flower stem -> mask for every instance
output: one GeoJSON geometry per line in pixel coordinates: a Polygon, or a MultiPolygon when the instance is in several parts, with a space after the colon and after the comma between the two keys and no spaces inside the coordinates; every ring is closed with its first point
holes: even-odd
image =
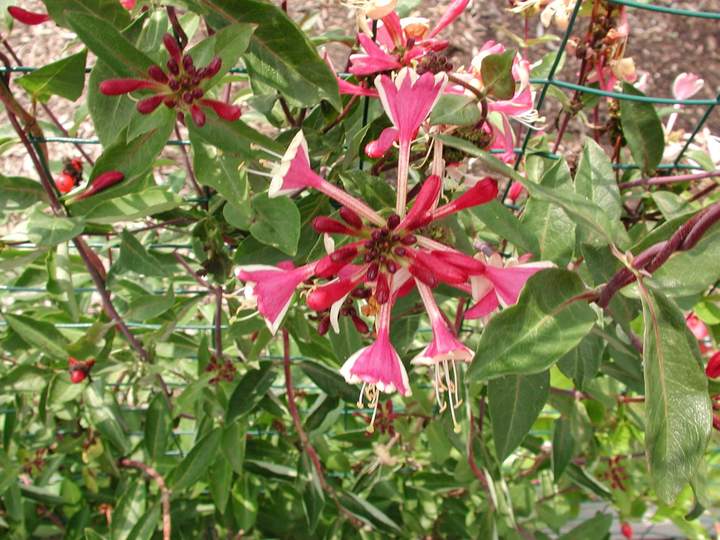
{"type": "Polygon", "coordinates": [[[401,141],[399,151],[398,168],[397,185],[396,212],[401,218],[405,216],[406,210],[408,179],[410,155],[410,141],[401,141]]]}
{"type": "Polygon", "coordinates": [[[362,217],[375,224],[381,226],[385,226],[385,220],[374,210],[342,189],[323,179],[314,187],[319,191],[338,202],[344,206],[354,211],[362,217]]]}

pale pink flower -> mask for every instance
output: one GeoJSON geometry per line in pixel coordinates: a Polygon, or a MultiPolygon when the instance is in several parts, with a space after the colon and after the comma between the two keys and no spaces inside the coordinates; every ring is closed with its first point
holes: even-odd
{"type": "Polygon", "coordinates": [[[396,213],[402,217],[406,211],[407,184],[409,168],[410,146],[420,127],[427,117],[439,98],[447,81],[447,77],[445,73],[434,75],[428,72],[420,76],[413,70],[404,67],[393,80],[386,75],[378,76],[375,80],[381,102],[394,127],[398,130],[399,151],[398,168],[396,213]]]}
{"type": "Polygon", "coordinates": [[[392,302],[388,302],[381,307],[376,323],[377,327],[377,335],[375,341],[370,345],[361,349],[352,355],[341,367],[340,372],[349,384],[357,384],[362,383],[358,406],[362,406],[363,394],[369,399],[369,407],[373,408],[373,416],[370,424],[369,431],[373,432],[373,424],[378,403],[380,392],[391,393],[396,391],[404,396],[411,396],[411,391],[406,370],[398,354],[390,341],[390,316],[392,308],[392,302]]]}
{"type": "Polygon", "coordinates": [[[472,297],[477,303],[465,313],[465,319],[474,319],[486,317],[501,305],[505,307],[516,303],[522,289],[529,278],[537,272],[554,266],[551,262],[543,261],[529,263],[509,261],[504,262],[498,253],[496,253],[489,257],[484,257],[486,265],[485,274],[470,276],[472,297]]]}
{"type": "Polygon", "coordinates": [[[266,265],[249,265],[241,266],[236,269],[236,277],[247,284],[246,296],[254,298],[257,303],[258,311],[265,321],[272,334],[276,333],[290,305],[295,291],[301,283],[310,278],[313,274],[316,263],[312,263],[294,269],[291,264],[277,267],[266,265]]]}
{"type": "Polygon", "coordinates": [[[704,80],[697,75],[692,73],[688,73],[684,72],[679,74],[675,79],[672,86],[673,95],[675,99],[682,100],[689,99],[703,88],[704,84],[704,80]]]}
{"type": "Polygon", "coordinates": [[[455,430],[460,431],[455,415],[455,409],[460,406],[459,389],[456,362],[470,362],[474,356],[474,352],[460,341],[450,327],[438,306],[429,287],[421,282],[416,281],[417,288],[428,314],[432,328],[433,336],[431,343],[418,355],[412,360],[412,364],[429,366],[433,370],[434,378],[433,382],[437,401],[441,411],[447,408],[441,395],[447,390],[451,413],[455,430]]]}

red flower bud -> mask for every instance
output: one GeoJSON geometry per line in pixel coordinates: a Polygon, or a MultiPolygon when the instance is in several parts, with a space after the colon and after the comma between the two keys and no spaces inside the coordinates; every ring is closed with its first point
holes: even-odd
{"type": "Polygon", "coordinates": [[[142,100],[138,101],[136,108],[142,114],[149,114],[156,110],[159,105],[164,102],[165,96],[161,95],[153,95],[153,96],[146,98],[142,100]]]}
{"type": "Polygon", "coordinates": [[[376,159],[385,155],[392,145],[398,138],[399,133],[397,129],[392,127],[390,127],[383,130],[377,140],[374,140],[368,143],[365,148],[365,152],[368,157],[372,159],[376,159]]]}
{"type": "Polygon", "coordinates": [[[392,213],[387,219],[387,227],[391,230],[395,229],[399,224],[401,220],[400,216],[396,215],[398,214],[392,213]]]}
{"type": "Polygon", "coordinates": [[[720,351],[714,353],[711,357],[708,362],[705,370],[706,374],[709,378],[715,378],[720,377],[720,351]]]}
{"type": "Polygon", "coordinates": [[[221,118],[228,121],[234,121],[238,119],[242,116],[242,110],[239,106],[226,103],[221,101],[210,99],[202,99],[199,103],[210,108],[221,118]]]}
{"type": "Polygon", "coordinates": [[[211,61],[207,66],[203,74],[203,78],[209,79],[213,77],[220,71],[222,64],[221,58],[216,56],[211,61]]]}
{"type": "Polygon", "coordinates": [[[348,263],[352,261],[357,255],[358,251],[356,246],[350,245],[341,247],[330,254],[330,258],[333,262],[338,263],[348,263]]]}
{"type": "Polygon", "coordinates": [[[179,64],[181,57],[181,50],[178,44],[176,39],[171,34],[167,33],[163,35],[163,44],[173,60],[179,64]]]}
{"type": "Polygon", "coordinates": [[[357,331],[362,334],[366,334],[370,332],[368,325],[356,314],[351,315],[351,319],[357,331]]]}
{"type": "Polygon", "coordinates": [[[156,87],[155,83],[146,80],[134,79],[110,79],[100,83],[99,88],[102,94],[111,96],[120,95],[143,89],[155,89],[156,87]]]}
{"type": "Polygon", "coordinates": [[[317,288],[310,292],[307,297],[307,304],[309,308],[315,311],[324,311],[330,308],[336,302],[341,299],[351,291],[358,283],[354,280],[337,280],[317,288]]]}
{"type": "Polygon", "coordinates": [[[71,191],[75,186],[75,179],[69,174],[63,171],[55,181],[56,187],[60,193],[65,194],[71,191]]]}
{"type": "Polygon", "coordinates": [[[408,230],[416,228],[427,220],[426,214],[431,209],[438,199],[442,185],[440,178],[436,175],[432,175],[425,180],[410,210],[400,226],[408,230]]]}
{"type": "Polygon", "coordinates": [[[433,288],[438,285],[438,280],[431,270],[421,264],[417,260],[408,267],[409,272],[416,278],[429,287],[433,288]]]}
{"type": "Polygon", "coordinates": [[[451,284],[458,284],[466,282],[468,278],[468,274],[462,270],[443,260],[424,251],[416,251],[414,254],[415,262],[419,263],[432,271],[439,281],[451,284]]]}
{"type": "Polygon", "coordinates": [[[345,207],[340,207],[339,213],[342,219],[351,226],[357,229],[362,228],[363,224],[362,220],[358,214],[354,211],[349,208],[345,207]]]}
{"type": "Polygon", "coordinates": [[[76,201],[85,199],[110,187],[124,179],[124,173],[117,171],[106,171],[97,176],[86,190],[75,198],[76,201]]]}
{"type": "Polygon", "coordinates": [[[85,371],[83,369],[79,368],[80,369],[73,369],[70,373],[71,382],[75,384],[76,384],[80,383],[86,379],[87,375],[85,371]]]}
{"type": "Polygon", "coordinates": [[[478,182],[459,197],[450,203],[455,211],[459,211],[471,207],[485,204],[495,199],[498,193],[498,188],[497,181],[487,176],[486,178],[478,182]]]}
{"type": "Polygon", "coordinates": [[[16,6],[9,6],[7,9],[12,18],[26,25],[38,25],[46,22],[50,20],[49,14],[32,12],[16,6]]]}
{"type": "Polygon", "coordinates": [[[342,223],[326,216],[318,216],[313,221],[313,227],[315,231],[319,233],[344,234],[354,235],[356,231],[354,231],[342,223]]]}
{"type": "Polygon", "coordinates": [[[206,119],[205,113],[200,109],[197,105],[193,104],[190,110],[192,119],[198,127],[202,127],[205,125],[206,119]]]}
{"type": "Polygon", "coordinates": [[[334,276],[351,261],[334,261],[329,254],[318,261],[314,271],[315,275],[320,278],[328,278],[334,276]]]}
{"type": "Polygon", "coordinates": [[[323,335],[327,334],[328,331],[330,326],[331,321],[329,316],[326,316],[320,320],[317,330],[319,335],[323,336],[323,335]]]}
{"type": "Polygon", "coordinates": [[[460,252],[441,250],[435,250],[430,253],[433,256],[443,260],[456,267],[463,270],[470,275],[476,275],[484,273],[485,269],[485,264],[481,261],[460,252]]]}
{"type": "Polygon", "coordinates": [[[390,294],[390,290],[388,281],[387,277],[385,273],[380,273],[378,276],[374,295],[376,299],[379,304],[385,304],[389,300],[390,294]]]}
{"type": "Polygon", "coordinates": [[[632,527],[629,523],[625,522],[621,525],[621,532],[624,537],[629,540],[633,539],[633,531],[632,527]]]}
{"type": "Polygon", "coordinates": [[[517,182],[513,182],[509,190],[508,194],[508,198],[513,204],[518,199],[525,189],[521,183],[517,182]]]}
{"type": "Polygon", "coordinates": [[[154,80],[160,83],[164,84],[168,83],[168,78],[166,74],[158,65],[153,65],[148,68],[148,76],[154,80]]]}
{"type": "Polygon", "coordinates": [[[367,281],[374,281],[377,279],[379,271],[379,267],[378,263],[372,263],[369,267],[366,275],[367,281]]]}

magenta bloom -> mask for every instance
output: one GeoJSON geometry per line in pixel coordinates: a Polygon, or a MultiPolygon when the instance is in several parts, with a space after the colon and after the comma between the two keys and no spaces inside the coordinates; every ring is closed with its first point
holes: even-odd
{"type": "Polygon", "coordinates": [[[477,303],[465,313],[465,319],[475,319],[487,316],[500,306],[507,306],[515,304],[524,285],[531,276],[543,269],[553,267],[552,263],[543,261],[532,263],[510,263],[506,267],[498,254],[494,254],[486,260],[486,269],[484,274],[470,277],[472,296],[477,303]]]}
{"type": "Polygon", "coordinates": [[[276,333],[289,307],[295,291],[299,285],[313,275],[315,263],[311,263],[294,269],[290,264],[290,268],[276,267],[264,265],[250,265],[242,266],[237,269],[237,278],[250,286],[246,290],[246,296],[256,299],[259,313],[264,319],[272,334],[276,333]]]}
{"type": "Polygon", "coordinates": [[[377,335],[374,343],[357,351],[341,367],[340,372],[349,384],[363,383],[361,394],[368,388],[370,389],[371,407],[377,407],[379,392],[392,393],[396,391],[404,396],[410,396],[411,394],[407,373],[398,355],[390,341],[389,330],[392,305],[388,301],[381,309],[377,319],[377,335]]]}
{"type": "Polygon", "coordinates": [[[25,25],[37,25],[42,24],[50,20],[49,14],[45,13],[32,12],[16,6],[9,6],[7,9],[12,18],[25,25]]]}
{"type": "Polygon", "coordinates": [[[407,184],[409,168],[410,146],[420,127],[427,117],[440,96],[448,78],[445,73],[434,74],[427,72],[420,76],[414,71],[404,67],[397,75],[394,81],[386,75],[379,76],[374,80],[385,111],[398,132],[399,149],[396,212],[400,217],[404,216],[406,210],[407,184]]]}
{"type": "Polygon", "coordinates": [[[367,35],[361,33],[357,35],[361,46],[366,54],[357,53],[350,56],[351,66],[349,70],[352,74],[359,76],[365,76],[377,73],[398,69],[404,65],[398,61],[396,57],[389,54],[385,51],[367,35]]]}
{"type": "Polygon", "coordinates": [[[709,378],[716,378],[720,377],[720,351],[714,353],[711,357],[708,362],[705,370],[706,374],[709,378]]]}
{"type": "Polygon", "coordinates": [[[99,89],[103,94],[111,96],[126,94],[140,90],[149,90],[154,94],[138,101],[137,110],[142,114],[150,114],[163,104],[169,108],[188,113],[196,125],[202,127],[206,121],[206,110],[210,110],[223,120],[234,121],[240,118],[242,112],[241,107],[213,99],[206,98],[203,83],[210,80],[219,73],[222,63],[220,57],[214,57],[206,67],[197,69],[190,54],[183,54],[174,37],[166,33],[163,41],[170,57],[166,65],[167,71],[156,65],[152,65],[148,70],[148,79],[112,79],[101,82],[99,89]]]}

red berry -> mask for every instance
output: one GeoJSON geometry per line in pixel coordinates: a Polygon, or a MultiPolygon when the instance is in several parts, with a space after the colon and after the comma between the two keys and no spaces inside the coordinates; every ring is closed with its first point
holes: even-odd
{"type": "Polygon", "coordinates": [[[59,191],[63,194],[70,192],[75,186],[75,182],[73,177],[69,174],[63,171],[55,181],[56,186],[59,191]]]}
{"type": "Polygon", "coordinates": [[[72,383],[76,384],[80,383],[86,379],[87,375],[87,374],[84,369],[75,369],[70,372],[70,376],[72,383]]]}
{"type": "Polygon", "coordinates": [[[632,526],[628,523],[626,522],[621,525],[621,532],[623,536],[629,540],[633,539],[633,531],[632,526]]]}

